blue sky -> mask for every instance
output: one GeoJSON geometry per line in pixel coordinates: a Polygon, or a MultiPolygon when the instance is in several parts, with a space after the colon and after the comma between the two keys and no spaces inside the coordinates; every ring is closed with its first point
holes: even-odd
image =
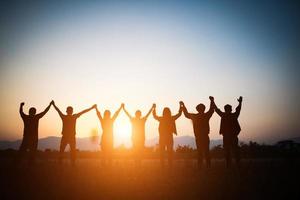
{"type": "MultiPolygon", "coordinates": [[[[296,3],[283,1],[244,1],[239,3],[230,1],[157,1],[75,1],[46,1],[14,2],[0,3],[1,12],[0,17],[1,31],[0,36],[1,104],[0,139],[16,139],[22,137],[22,122],[17,112],[20,101],[25,101],[27,106],[35,106],[41,111],[52,98],[64,110],[67,105],[73,105],[77,111],[95,103],[103,110],[107,108],[114,110],[124,101],[132,113],[139,108],[145,113],[153,102],[157,102],[159,112],[165,106],[169,106],[175,114],[179,100],[184,100],[191,111],[195,111],[195,106],[202,102],[209,106],[208,95],[214,95],[220,108],[227,103],[236,106],[236,97],[243,95],[245,100],[240,120],[242,125],[241,139],[271,142],[284,138],[299,136],[299,94],[298,90],[299,58],[299,7],[296,3]]],[[[40,136],[60,135],[61,121],[53,109],[40,123],[40,136]]],[[[78,137],[89,136],[90,130],[96,128],[101,134],[101,128],[94,111],[81,118],[78,124],[78,137]]],[[[130,129],[129,122],[122,113],[116,128],[116,139],[120,143],[129,141],[130,129]]],[[[183,117],[177,122],[179,131],[182,135],[192,135],[191,123],[183,117]]],[[[157,123],[150,118],[147,127],[147,138],[157,137],[157,123]]],[[[211,138],[218,139],[219,118],[215,114],[211,121],[212,130],[211,138]]]]}

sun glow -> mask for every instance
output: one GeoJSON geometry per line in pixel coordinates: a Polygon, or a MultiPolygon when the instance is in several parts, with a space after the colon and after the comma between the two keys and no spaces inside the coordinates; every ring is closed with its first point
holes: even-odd
{"type": "Polygon", "coordinates": [[[130,147],[132,146],[131,137],[131,126],[130,122],[126,116],[122,115],[120,115],[115,122],[114,127],[114,146],[116,147],[121,145],[125,145],[126,147],[130,147]]]}

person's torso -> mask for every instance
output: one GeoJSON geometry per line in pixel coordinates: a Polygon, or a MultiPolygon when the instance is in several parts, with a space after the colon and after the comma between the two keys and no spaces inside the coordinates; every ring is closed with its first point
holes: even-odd
{"type": "Polygon", "coordinates": [[[103,132],[103,135],[112,135],[113,133],[113,119],[109,118],[110,119],[102,119],[101,124],[103,132]]]}
{"type": "Polygon", "coordinates": [[[27,116],[23,118],[24,126],[24,137],[36,137],[38,136],[38,132],[39,118],[36,116],[27,116]]]}
{"type": "Polygon", "coordinates": [[[221,124],[220,133],[223,134],[231,134],[235,135],[239,133],[240,131],[240,126],[238,120],[238,119],[235,114],[236,113],[231,113],[227,114],[225,113],[223,117],[221,119],[221,124]]]}
{"type": "Polygon", "coordinates": [[[145,137],[145,124],[146,120],[144,119],[138,119],[134,118],[131,120],[132,126],[132,139],[143,140],[145,137]]]}
{"type": "Polygon", "coordinates": [[[75,135],[76,133],[76,123],[77,117],[73,115],[66,115],[62,118],[63,122],[62,135],[71,136],[71,135],[75,135]]]}
{"type": "Polygon", "coordinates": [[[193,116],[192,120],[193,124],[193,127],[194,133],[196,137],[203,134],[209,134],[210,129],[209,124],[209,118],[204,114],[198,114],[194,116],[193,116]]]}
{"type": "Polygon", "coordinates": [[[159,127],[159,134],[162,135],[173,135],[171,134],[176,133],[176,129],[175,120],[171,119],[173,118],[165,119],[164,118],[160,120],[159,127]]]}

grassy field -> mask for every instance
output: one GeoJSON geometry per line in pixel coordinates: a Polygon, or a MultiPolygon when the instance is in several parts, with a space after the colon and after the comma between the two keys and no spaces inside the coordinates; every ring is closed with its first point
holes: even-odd
{"type": "Polygon", "coordinates": [[[292,199],[300,199],[300,194],[299,190],[300,182],[300,164],[299,160],[291,163],[278,159],[266,159],[244,160],[240,168],[233,167],[229,169],[224,168],[225,164],[222,160],[213,160],[211,169],[206,169],[198,170],[196,164],[196,160],[176,160],[172,170],[160,168],[159,161],[155,159],[143,161],[142,166],[137,168],[132,160],[114,160],[112,167],[103,167],[99,159],[80,159],[75,167],[70,166],[70,163],[66,160],[61,166],[55,160],[42,161],[38,161],[35,165],[30,167],[23,163],[17,166],[12,166],[10,161],[6,159],[1,159],[0,176],[1,184],[0,188],[1,194],[0,199],[259,199],[282,198],[292,197],[292,199]]]}

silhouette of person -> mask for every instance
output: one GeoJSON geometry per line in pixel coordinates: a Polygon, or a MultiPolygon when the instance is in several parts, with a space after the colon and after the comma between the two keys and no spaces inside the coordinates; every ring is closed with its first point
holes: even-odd
{"type": "Polygon", "coordinates": [[[239,104],[236,108],[236,112],[232,113],[232,106],[228,104],[224,106],[224,108],[225,112],[223,112],[216,106],[215,105],[215,110],[217,114],[221,117],[220,134],[223,135],[223,145],[225,152],[226,161],[226,165],[228,168],[231,164],[231,152],[232,150],[235,155],[237,165],[239,165],[240,159],[240,155],[238,143],[238,136],[241,130],[240,123],[239,125],[238,118],[240,114],[242,103],[242,97],[238,97],[240,98],[238,100],[239,104]]]}
{"type": "Polygon", "coordinates": [[[197,109],[198,113],[189,113],[183,102],[181,102],[182,107],[185,117],[192,120],[194,133],[195,137],[198,154],[198,167],[201,168],[203,163],[203,154],[206,160],[206,167],[210,167],[211,164],[209,150],[209,142],[210,144],[209,134],[210,130],[209,121],[212,116],[214,112],[215,105],[214,102],[214,98],[210,96],[209,98],[211,102],[210,103],[210,108],[207,112],[203,112],[205,111],[205,105],[203,104],[198,104],[196,107],[196,111],[197,109]]]}
{"type": "Polygon", "coordinates": [[[132,135],[131,139],[132,139],[133,150],[135,154],[136,160],[136,164],[139,165],[140,165],[141,160],[141,156],[140,155],[142,152],[144,148],[145,140],[145,124],[148,117],[151,113],[154,106],[154,104],[143,118],[140,110],[137,110],[135,113],[135,117],[132,117],[125,108],[125,106],[124,105],[123,109],[125,113],[129,118],[132,126],[132,135]]]}
{"type": "Polygon", "coordinates": [[[161,166],[164,167],[164,155],[165,149],[167,149],[168,157],[168,163],[170,168],[172,167],[173,161],[173,134],[177,135],[176,125],[175,121],[181,116],[182,112],[182,108],[180,107],[178,114],[174,115],[171,114],[170,108],[166,107],[163,110],[163,115],[161,116],[157,116],[156,111],[156,104],[154,104],[153,112],[153,116],[158,122],[159,120],[159,142],[160,158],[161,166]]]}
{"type": "Polygon", "coordinates": [[[49,110],[53,102],[54,101],[51,101],[44,111],[38,114],[36,114],[36,108],[32,107],[29,110],[29,115],[27,115],[23,112],[23,108],[25,103],[23,101],[20,105],[19,112],[24,124],[23,137],[23,139],[19,149],[20,154],[23,155],[28,149],[30,153],[29,164],[33,164],[35,160],[35,155],[37,150],[38,142],[38,129],[39,121],[49,110]]]}
{"type": "Polygon", "coordinates": [[[111,113],[109,110],[105,110],[104,112],[104,116],[102,118],[102,116],[97,107],[96,106],[97,115],[99,119],[103,131],[101,139],[101,149],[103,153],[103,160],[104,160],[103,164],[106,165],[106,162],[107,160],[110,166],[112,161],[113,143],[113,126],[116,119],[119,113],[124,106],[124,104],[121,104],[120,108],[116,111],[112,117],[111,118],[111,113]]]}
{"type": "Polygon", "coordinates": [[[55,104],[53,101],[53,105],[56,110],[61,118],[63,123],[62,130],[62,136],[60,146],[60,152],[59,161],[61,164],[62,160],[64,151],[67,145],[69,144],[71,153],[71,164],[75,166],[76,154],[76,120],[83,114],[93,109],[94,108],[96,108],[96,104],[91,107],[80,112],[76,114],[73,114],[73,107],[69,106],[67,107],[66,111],[67,115],[63,114],[60,110],[55,104]]]}

